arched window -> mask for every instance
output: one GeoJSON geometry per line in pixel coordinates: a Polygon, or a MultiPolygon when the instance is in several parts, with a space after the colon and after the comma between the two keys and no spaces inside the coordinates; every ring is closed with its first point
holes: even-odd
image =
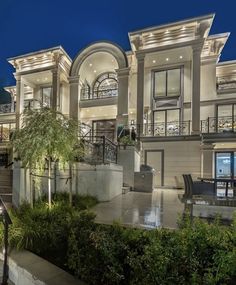
{"type": "Polygon", "coordinates": [[[104,98],[116,96],[118,95],[118,86],[117,77],[116,73],[108,72],[110,73],[105,73],[98,76],[98,77],[95,81],[93,87],[93,98],[104,98]]]}

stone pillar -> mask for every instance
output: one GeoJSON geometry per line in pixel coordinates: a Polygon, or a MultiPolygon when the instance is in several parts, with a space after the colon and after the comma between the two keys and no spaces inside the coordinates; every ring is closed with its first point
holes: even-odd
{"type": "Polygon", "coordinates": [[[214,151],[214,145],[210,143],[208,144],[202,144],[201,147],[201,177],[204,177],[211,178],[215,175],[213,175],[214,151]]]}
{"type": "Polygon", "coordinates": [[[202,45],[195,45],[197,46],[193,46],[192,69],[192,99],[191,110],[192,130],[192,134],[200,134],[200,90],[201,64],[201,57],[202,45]]]}
{"type": "Polygon", "coordinates": [[[60,92],[60,72],[58,68],[56,68],[52,70],[52,92],[51,103],[51,107],[53,110],[57,110],[59,100],[60,92]]]}
{"type": "Polygon", "coordinates": [[[79,120],[79,76],[75,76],[73,77],[69,77],[70,91],[70,95],[69,110],[69,114],[70,118],[72,118],[76,120],[79,120]]]}
{"type": "Polygon", "coordinates": [[[128,119],[129,96],[128,91],[129,78],[129,74],[130,68],[122,68],[124,69],[120,69],[116,70],[117,74],[118,82],[118,96],[117,115],[117,125],[127,125],[129,124],[128,119]]]}
{"type": "Polygon", "coordinates": [[[141,135],[143,132],[143,126],[144,108],[144,68],[145,54],[141,53],[140,54],[136,54],[137,60],[137,115],[136,124],[138,125],[141,135]]]}
{"type": "Polygon", "coordinates": [[[15,76],[16,80],[16,111],[15,109],[16,115],[16,127],[18,130],[21,126],[21,114],[23,113],[24,109],[24,84],[20,75],[17,75],[15,76]]]}

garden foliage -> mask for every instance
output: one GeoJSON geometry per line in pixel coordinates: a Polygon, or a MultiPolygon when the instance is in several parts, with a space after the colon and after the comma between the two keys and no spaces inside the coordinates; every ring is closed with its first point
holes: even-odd
{"type": "Polygon", "coordinates": [[[51,211],[47,209],[44,202],[38,202],[33,209],[29,205],[24,205],[11,213],[13,224],[10,229],[10,246],[18,249],[25,248],[55,263],[83,280],[88,284],[97,285],[123,284],[128,285],[162,285],[185,284],[193,285],[202,284],[213,285],[236,284],[236,218],[230,227],[221,225],[218,219],[213,223],[209,224],[199,219],[192,221],[187,217],[181,220],[178,230],[160,229],[147,231],[142,229],[125,228],[118,224],[110,225],[99,225],[94,222],[95,215],[87,209],[97,203],[93,197],[73,197],[73,208],[69,204],[68,194],[56,195],[51,211]]]}

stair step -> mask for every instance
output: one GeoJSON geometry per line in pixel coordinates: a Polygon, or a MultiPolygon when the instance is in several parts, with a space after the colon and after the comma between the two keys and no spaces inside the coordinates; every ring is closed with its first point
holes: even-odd
{"type": "Polygon", "coordinates": [[[128,193],[131,189],[131,187],[129,186],[123,186],[122,189],[122,194],[124,194],[128,193]]]}
{"type": "Polygon", "coordinates": [[[2,194],[1,192],[0,196],[3,202],[6,203],[12,203],[12,193],[6,193],[2,194]]]}
{"type": "Polygon", "coordinates": [[[0,186],[0,196],[2,192],[4,194],[8,193],[12,193],[12,187],[10,186],[0,186]]]}

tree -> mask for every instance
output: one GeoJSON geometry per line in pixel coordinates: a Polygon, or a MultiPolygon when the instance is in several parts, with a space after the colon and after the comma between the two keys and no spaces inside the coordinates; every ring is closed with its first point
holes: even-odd
{"type": "Polygon", "coordinates": [[[51,178],[52,162],[58,162],[63,166],[72,161],[81,154],[81,149],[78,138],[78,124],[73,120],[67,118],[61,113],[48,108],[44,108],[37,110],[26,110],[23,115],[21,128],[15,131],[12,140],[12,144],[14,149],[22,163],[23,167],[33,169],[37,169],[38,173],[43,173],[47,164],[48,168],[48,200],[49,208],[51,208],[51,184],[50,182],[51,178]]]}

